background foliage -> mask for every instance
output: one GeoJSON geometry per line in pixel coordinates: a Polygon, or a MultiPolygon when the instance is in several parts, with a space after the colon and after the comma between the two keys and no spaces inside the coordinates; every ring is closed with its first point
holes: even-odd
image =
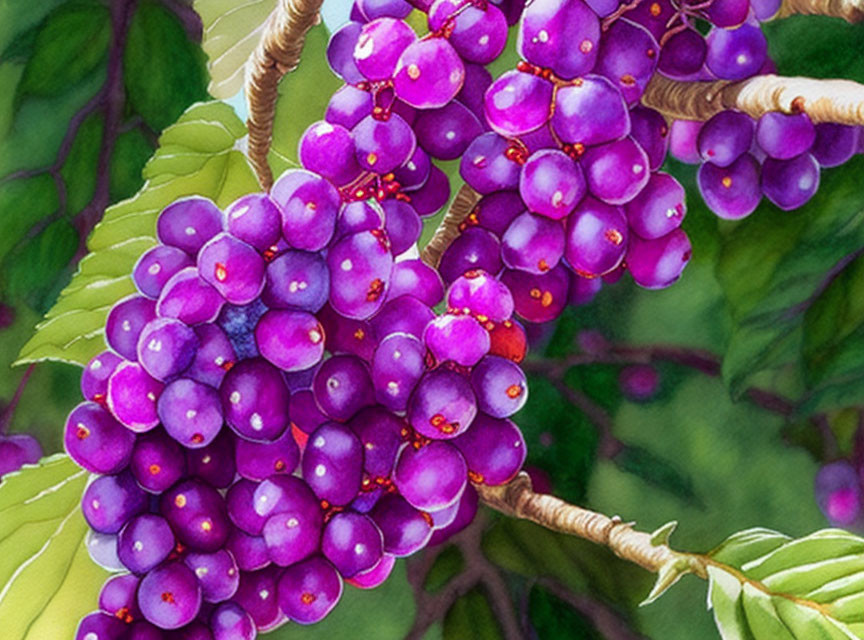
{"type": "MultiPolygon", "coordinates": [[[[763,525],[799,537],[826,525],[813,500],[812,481],[819,464],[850,452],[864,389],[864,190],[860,187],[864,157],[824,174],[820,193],[802,210],[789,214],[766,204],[745,222],[720,222],[700,203],[690,166],[668,167],[689,186],[688,230],[695,256],[678,285],[653,293],[624,282],[605,288],[591,305],[570,310],[555,324],[533,330],[535,362],[529,404],[517,418],[529,442],[529,463],[537,481],[566,499],[633,520],[648,531],[672,519],[680,520],[678,548],[706,552],[733,531],[763,525]],[[658,358],[661,392],[649,403],[623,398],[616,380],[625,363],[658,358]],[[545,360],[579,363],[550,378],[545,360]]],[[[0,400],[10,402],[29,363],[37,363],[15,411],[0,413],[0,426],[37,435],[47,453],[61,451],[61,424],[77,397],[78,367],[53,360],[84,362],[103,347],[99,328],[112,302],[133,290],[128,274],[137,256],[154,242],[154,219],[163,205],[180,196],[198,192],[224,205],[257,186],[241,151],[246,127],[228,105],[207,100],[232,97],[242,85],[242,65],[275,1],[181,0],[34,0],[0,4],[0,341],[0,400]],[[32,329],[48,313],[37,335],[32,329]]],[[[332,616],[313,629],[288,628],[269,637],[333,638],[341,628],[371,640],[399,638],[442,600],[453,580],[487,562],[498,568],[517,618],[528,622],[538,638],[715,638],[718,634],[705,608],[704,585],[675,589],[649,608],[636,607],[650,588],[650,576],[587,543],[486,513],[469,539],[399,567],[384,587],[369,593],[350,589],[332,616]]],[[[77,610],[62,607],[94,608],[100,572],[82,558],[83,521],[76,505],[85,478],[57,459],[39,471],[44,487],[55,487],[45,510],[11,511],[5,501],[16,481],[3,483],[0,498],[0,589],[18,562],[5,546],[73,576],[54,595],[34,604],[11,638],[49,637],[43,629],[73,628],[77,610]],[[17,545],[26,531],[29,547],[17,545]]],[[[864,27],[809,16],[765,26],[781,74],[864,79],[864,27]]],[[[329,94],[340,85],[323,61],[328,29],[322,25],[311,31],[301,67],[281,84],[271,161],[276,173],[296,163],[296,143],[305,126],[321,117],[329,94]]],[[[500,638],[500,593],[482,580],[430,626],[427,638],[500,638]]],[[[512,48],[496,66],[513,66],[512,48]]],[[[441,165],[456,180],[453,162],[441,165]]]]}

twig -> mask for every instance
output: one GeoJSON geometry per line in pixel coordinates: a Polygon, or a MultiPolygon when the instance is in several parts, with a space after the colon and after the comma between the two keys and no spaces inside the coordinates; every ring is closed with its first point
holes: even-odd
{"type": "Polygon", "coordinates": [[[656,73],[648,84],[642,99],[643,104],[671,118],[690,120],[706,120],[723,110],[736,109],[756,118],[766,113],[777,111],[788,113],[806,112],[815,123],[827,122],[850,125],[864,125],[864,85],[848,80],[826,80],[797,77],[786,77],[768,74],[737,82],[724,81],[700,82],[676,81],[656,73]]]}
{"type": "Polygon", "coordinates": [[[421,259],[427,264],[437,269],[442,255],[460,233],[460,225],[471,212],[481,196],[467,185],[463,184],[459,190],[445,215],[433,236],[421,252],[421,259]]]}
{"type": "Polygon", "coordinates": [[[851,23],[861,22],[864,18],[864,1],[860,0],[784,0],[776,17],[782,18],[797,14],[808,15],[821,15],[841,18],[851,23]]]}
{"type": "Polygon", "coordinates": [[[13,417],[25,389],[37,364],[33,363],[25,370],[13,395],[9,403],[5,408],[0,418],[0,435],[5,434],[12,422],[13,417]]]}

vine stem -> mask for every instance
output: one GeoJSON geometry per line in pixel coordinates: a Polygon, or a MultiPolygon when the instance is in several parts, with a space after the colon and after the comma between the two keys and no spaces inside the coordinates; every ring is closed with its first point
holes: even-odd
{"type": "Polygon", "coordinates": [[[776,18],[783,18],[793,15],[821,15],[840,18],[852,23],[864,21],[864,0],[783,0],[776,18]]]}
{"type": "Polygon", "coordinates": [[[656,73],[649,83],[642,98],[642,104],[659,112],[670,118],[703,121],[724,110],[735,109],[746,113],[756,119],[768,112],[798,113],[805,111],[814,123],[833,123],[858,126],[864,125],[864,85],[848,80],[825,80],[800,77],[788,77],[769,74],[756,76],[739,82],[721,81],[699,82],[673,80],[656,73]]]}

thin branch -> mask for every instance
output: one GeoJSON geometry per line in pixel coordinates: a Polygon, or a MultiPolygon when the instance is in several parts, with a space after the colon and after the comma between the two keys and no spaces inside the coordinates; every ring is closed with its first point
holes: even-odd
{"type": "Polygon", "coordinates": [[[460,233],[460,226],[473,209],[480,198],[480,194],[464,183],[459,190],[444,217],[430,240],[421,253],[421,259],[427,264],[437,269],[442,255],[460,233]]]}
{"type": "Polygon", "coordinates": [[[5,408],[0,416],[0,436],[6,433],[12,422],[16,410],[25,389],[37,364],[33,363],[25,370],[13,395],[9,403],[5,408]]]}
{"type": "Polygon", "coordinates": [[[542,577],[537,583],[559,599],[568,604],[590,621],[597,630],[608,640],[648,640],[647,637],[636,632],[631,627],[613,608],[598,600],[582,594],[572,592],[567,587],[556,580],[542,577]]]}
{"type": "Polygon", "coordinates": [[[797,77],[786,77],[768,74],[737,82],[724,81],[698,82],[676,81],[656,73],[648,84],[642,99],[643,104],[671,118],[690,120],[706,120],[723,110],[736,109],[756,118],[766,113],[778,111],[788,113],[806,112],[815,123],[827,122],[857,126],[864,125],[864,85],[848,80],[826,80],[797,77]]]}
{"type": "Polygon", "coordinates": [[[840,18],[852,23],[861,22],[864,18],[864,0],[783,0],[776,18],[782,18],[794,15],[820,15],[840,18]]]}

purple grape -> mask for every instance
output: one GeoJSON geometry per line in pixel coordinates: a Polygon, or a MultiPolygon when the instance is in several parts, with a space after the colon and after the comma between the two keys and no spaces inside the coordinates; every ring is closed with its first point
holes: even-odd
{"type": "Polygon", "coordinates": [[[221,549],[211,554],[191,553],[184,558],[185,564],[193,571],[201,587],[203,601],[213,603],[222,602],[232,597],[237,590],[240,579],[240,571],[236,562],[230,552],[221,549]]]}
{"type": "Polygon", "coordinates": [[[672,35],[663,45],[659,59],[658,69],[666,75],[675,78],[683,78],[700,71],[705,61],[707,53],[707,47],[704,37],[693,28],[689,27],[672,35]]]}
{"type": "Polygon", "coordinates": [[[372,479],[388,478],[392,471],[398,451],[403,441],[403,431],[405,425],[402,419],[380,407],[371,407],[360,411],[347,425],[353,430],[362,444],[364,455],[364,470],[372,479]]]}
{"type": "Polygon", "coordinates": [[[393,411],[405,411],[410,395],[425,370],[426,347],[416,336],[403,333],[393,333],[380,342],[375,352],[372,363],[372,379],[375,390],[375,398],[378,403],[393,411]]]}
{"type": "Polygon", "coordinates": [[[475,224],[490,231],[497,236],[501,236],[512,221],[516,217],[525,210],[525,205],[518,193],[510,191],[500,191],[483,196],[475,206],[466,221],[470,225],[475,224]]]}
{"type": "Polygon", "coordinates": [[[163,394],[164,385],[150,376],[139,363],[131,362],[124,362],[118,366],[109,379],[106,402],[107,406],[116,419],[130,430],[137,432],[145,432],[155,427],[159,422],[157,411],[158,398],[163,394]]]}
{"type": "Polygon", "coordinates": [[[482,194],[487,194],[503,190],[513,190],[517,188],[521,171],[520,165],[509,158],[507,154],[510,144],[507,139],[500,136],[493,132],[488,132],[477,137],[466,150],[460,162],[460,175],[469,185],[482,194]]]}
{"type": "Polygon", "coordinates": [[[401,451],[397,460],[393,476],[395,484],[401,494],[412,506],[425,511],[443,509],[458,500],[465,488],[468,469],[465,461],[458,449],[448,442],[434,441],[419,449],[407,444],[401,451]]]}
{"type": "Polygon", "coordinates": [[[321,620],[335,607],[341,597],[343,586],[342,580],[335,568],[327,561],[318,555],[287,568],[278,582],[278,594],[280,608],[291,620],[299,624],[312,624],[321,620]]]}
{"type": "Polygon", "coordinates": [[[729,29],[740,26],[746,19],[750,8],[750,4],[749,0],[715,0],[705,10],[706,15],[711,22],[718,27],[729,29]]]}
{"type": "Polygon", "coordinates": [[[361,168],[354,159],[355,147],[351,132],[345,127],[322,120],[312,124],[305,131],[300,140],[298,148],[298,156],[304,168],[321,175],[337,185],[344,185],[357,178],[361,172],[361,168]]]}
{"type": "Polygon", "coordinates": [[[506,45],[507,37],[507,21],[503,13],[496,7],[490,4],[464,6],[461,0],[435,0],[428,12],[428,21],[431,32],[448,29],[448,39],[458,53],[464,60],[480,64],[488,64],[500,55],[506,45]]]}
{"type": "Polygon", "coordinates": [[[156,304],[150,299],[143,296],[133,295],[122,300],[115,304],[109,313],[106,321],[105,330],[106,341],[111,348],[127,360],[135,361],[137,357],[137,347],[139,335],[146,324],[156,317],[156,304]]]}
{"type": "Polygon", "coordinates": [[[328,417],[322,412],[315,402],[311,389],[299,391],[291,395],[289,406],[289,415],[292,423],[296,425],[300,430],[308,434],[315,430],[320,425],[327,421],[328,417]]]}
{"type": "Polygon", "coordinates": [[[697,141],[698,150],[703,161],[711,163],[721,167],[728,167],[751,148],[755,131],[755,124],[752,118],[743,112],[726,110],[717,114],[707,121],[701,129],[697,141]]]}
{"type": "MultiPolygon", "coordinates": [[[[418,144],[432,157],[444,160],[453,160],[459,158],[471,142],[484,131],[479,120],[468,108],[457,101],[453,101],[439,109],[428,110],[422,111],[413,125],[417,138],[418,144]]],[[[451,0],[438,0],[446,3],[451,0]]]]}
{"type": "Polygon", "coordinates": [[[214,287],[230,304],[241,305],[248,304],[257,298],[263,289],[265,265],[264,260],[252,246],[226,233],[221,233],[214,237],[203,246],[199,254],[197,264],[200,277],[214,287]]]}
{"type": "Polygon", "coordinates": [[[595,13],[580,0],[535,0],[526,7],[520,24],[517,50],[521,57],[542,68],[550,68],[559,77],[569,79],[586,74],[593,68],[597,59],[600,40],[600,23],[595,13]]]}
{"type": "Polygon", "coordinates": [[[651,240],[644,240],[635,234],[631,235],[627,255],[627,267],[637,284],[648,289],[658,289],[668,287],[678,279],[691,257],[692,253],[691,245],[686,233],[679,228],[662,237],[651,240]]]}
{"type": "Polygon", "coordinates": [[[227,371],[235,364],[236,355],[228,337],[220,327],[210,324],[205,324],[194,329],[199,341],[199,347],[196,351],[192,363],[185,372],[184,376],[202,383],[218,388],[227,371]]]}
{"type": "Polygon", "coordinates": [[[787,160],[779,160],[772,158],[767,158],[762,167],[761,184],[763,193],[770,201],[783,210],[794,210],[806,204],[817,192],[820,182],[820,172],[818,163],[810,153],[804,153],[800,156],[787,160]]]}
{"type": "MultiPolygon", "coordinates": [[[[384,228],[384,212],[381,206],[373,200],[362,200],[346,203],[340,210],[336,225],[336,237],[340,238],[358,232],[384,228]]],[[[318,254],[310,254],[318,258],[318,254]]]]}
{"type": "Polygon", "coordinates": [[[96,531],[109,534],[117,534],[129,519],[145,511],[148,505],[147,495],[136,483],[134,478],[128,471],[118,475],[99,476],[87,486],[81,501],[82,512],[90,527],[96,531]]]}
{"type": "Polygon", "coordinates": [[[255,511],[254,494],[260,483],[249,480],[240,479],[230,487],[226,495],[226,504],[228,515],[233,524],[245,533],[254,536],[261,536],[266,519],[255,511]]]}
{"type": "Polygon", "coordinates": [[[648,239],[658,238],[672,231],[680,226],[686,214],[685,190],[677,180],[668,174],[664,173],[656,173],[651,176],[649,182],[639,195],[624,206],[630,229],[642,237],[648,239]]]}
{"type": "Polygon", "coordinates": [[[477,399],[478,409],[482,412],[496,418],[504,418],[513,415],[523,407],[528,398],[528,387],[526,378],[520,367],[508,359],[492,355],[483,358],[473,369],[470,376],[471,383],[477,399]]]}
{"type": "Polygon", "coordinates": [[[110,377],[123,360],[120,356],[111,351],[105,350],[92,358],[82,372],[80,387],[84,399],[99,402],[105,401],[107,395],[108,383],[110,377]]]}
{"type": "Polygon", "coordinates": [[[242,439],[238,439],[236,446],[236,464],[237,472],[245,478],[257,481],[262,481],[272,474],[284,473],[289,474],[293,472],[299,462],[300,452],[290,431],[286,430],[285,434],[271,443],[257,443],[242,439]]]}
{"type": "Polygon", "coordinates": [[[390,79],[394,74],[400,56],[407,47],[417,40],[416,35],[407,23],[390,17],[382,17],[362,26],[353,53],[354,62],[365,78],[373,81],[390,79]]]}
{"type": "Polygon", "coordinates": [[[431,161],[427,153],[418,145],[411,157],[407,162],[395,170],[394,175],[396,180],[400,185],[403,191],[412,191],[423,187],[426,183],[430,175],[431,167],[431,161]]]}
{"type": "Polygon", "coordinates": [[[162,244],[180,248],[191,256],[195,256],[204,244],[214,236],[222,231],[222,214],[213,202],[205,198],[194,196],[177,200],[164,209],[160,214],[157,221],[157,237],[162,244]]]}
{"type": "Polygon", "coordinates": [[[137,481],[143,488],[152,493],[161,493],[166,490],[186,474],[186,460],[181,446],[161,429],[142,434],[136,438],[130,461],[130,469],[137,481]]]}
{"type": "Polygon", "coordinates": [[[282,231],[285,238],[290,238],[291,245],[295,248],[310,251],[317,251],[327,246],[335,230],[335,222],[342,203],[341,198],[335,187],[322,177],[304,170],[291,170],[285,172],[274,184],[271,190],[271,197],[282,213],[282,231]]]}
{"type": "Polygon", "coordinates": [[[362,15],[368,20],[373,20],[383,17],[404,18],[408,16],[412,10],[412,5],[404,0],[356,0],[355,5],[362,15]]]}
{"type": "Polygon", "coordinates": [[[209,623],[214,640],[254,640],[257,636],[257,628],[251,616],[245,609],[235,602],[226,602],[219,605],[210,616],[209,623]]]}
{"type": "Polygon", "coordinates": [[[433,530],[435,530],[446,527],[454,521],[458,512],[461,502],[461,498],[443,509],[426,512],[432,519],[433,530]]]}
{"type": "Polygon", "coordinates": [[[399,557],[408,556],[423,548],[428,542],[432,533],[432,520],[429,515],[411,506],[401,495],[394,493],[386,493],[376,504],[369,514],[382,533],[384,542],[383,547],[386,553],[399,557]]]}
{"type": "Polygon", "coordinates": [[[160,512],[169,523],[179,541],[192,549],[203,552],[215,552],[225,544],[231,525],[222,496],[215,488],[198,479],[186,479],[160,497],[160,512]]]}
{"type": "Polygon", "coordinates": [[[223,428],[213,441],[204,447],[186,450],[186,455],[188,475],[199,478],[219,489],[224,489],[230,486],[234,480],[236,470],[234,462],[235,452],[235,439],[229,430],[223,428]]]}
{"type": "MultiPolygon", "coordinates": [[[[641,2],[635,7],[626,12],[627,19],[642,26],[650,32],[657,42],[661,41],[668,29],[669,20],[678,12],[678,7],[669,0],[652,0],[648,2],[641,2]]],[[[619,4],[616,0],[613,10],[618,8],[619,4]]]]}
{"type": "Polygon", "coordinates": [[[849,527],[855,525],[859,520],[864,509],[864,499],[862,495],[861,482],[855,469],[847,460],[839,460],[822,466],[815,479],[814,487],[817,504],[825,516],[833,526],[849,527]]]}
{"type": "Polygon", "coordinates": [[[544,125],[552,114],[552,104],[554,85],[543,77],[516,70],[512,70],[504,73],[494,81],[485,94],[484,103],[487,122],[495,131],[503,136],[514,137],[530,132],[544,125]]]}
{"type": "Polygon", "coordinates": [[[410,193],[410,204],[421,218],[433,215],[438,212],[449,200],[451,195],[449,177],[437,166],[432,165],[427,179],[423,186],[410,193]]]}
{"type": "Polygon", "coordinates": [[[453,521],[448,525],[440,529],[434,531],[428,543],[430,546],[440,544],[468,526],[473,521],[477,511],[478,503],[478,496],[476,490],[469,484],[463,494],[459,502],[459,507],[456,515],[453,521]]]}
{"type": "Polygon", "coordinates": [[[658,389],[659,385],[659,375],[656,369],[650,365],[641,365],[637,364],[626,367],[622,369],[619,375],[619,386],[623,394],[632,400],[639,401],[644,401],[649,399],[654,396],[658,389]]]}
{"type": "Polygon", "coordinates": [[[496,322],[506,321],[511,317],[514,310],[513,298],[508,288],[490,274],[481,270],[467,272],[452,282],[447,292],[447,305],[448,309],[474,314],[482,321],[486,319],[496,322]]]}
{"type": "Polygon", "coordinates": [[[346,236],[329,249],[327,262],[330,273],[330,303],[337,312],[349,318],[362,319],[368,318],[383,305],[384,295],[393,265],[393,259],[386,236],[376,231],[368,231],[346,236]]]}
{"type": "Polygon", "coordinates": [[[125,568],[117,556],[117,536],[109,534],[101,534],[90,529],[86,534],[85,539],[85,544],[87,548],[88,554],[94,563],[107,570],[113,572],[125,571],[125,568]]]}
{"type": "Polygon", "coordinates": [[[698,150],[697,144],[698,136],[703,125],[702,121],[673,120],[669,135],[669,149],[672,156],[678,160],[687,164],[700,164],[702,160],[698,150]]]}
{"type": "Polygon", "coordinates": [[[650,171],[657,171],[665,161],[669,146],[670,130],[664,117],[658,112],[638,105],[630,111],[631,129],[631,136],[648,155],[650,164],[650,171]]]}
{"type": "Polygon", "coordinates": [[[435,317],[435,313],[424,303],[412,295],[405,295],[388,301],[375,316],[370,319],[370,323],[376,335],[380,337],[385,337],[393,333],[406,333],[421,339],[428,323],[435,317]]]}
{"type": "Polygon", "coordinates": [[[369,322],[344,317],[334,311],[328,303],[318,314],[318,317],[324,327],[325,333],[325,349],[333,354],[346,353],[356,355],[367,361],[371,360],[376,344],[377,338],[369,322]]]}
{"type": "Polygon", "coordinates": [[[621,93],[608,78],[595,75],[589,75],[582,78],[577,83],[559,88],[555,95],[555,106],[551,121],[554,131],[563,142],[580,144],[584,146],[596,145],[622,138],[630,133],[631,125],[630,116],[621,93]]]}
{"type": "Polygon", "coordinates": [[[404,201],[394,199],[385,201],[382,206],[386,216],[386,232],[391,244],[391,251],[393,255],[399,255],[416,244],[420,237],[423,226],[421,219],[413,207],[404,201]]]}
{"type": "Polygon", "coordinates": [[[565,256],[574,272],[584,277],[596,277],[610,272],[621,264],[627,247],[628,231],[627,219],[621,209],[591,198],[586,198],[572,213],[567,222],[565,256]]]}
{"type": "Polygon", "coordinates": [[[181,562],[172,562],[161,566],[148,573],[141,581],[138,594],[138,604],[144,616],[148,621],[162,629],[177,629],[191,622],[195,619],[201,607],[202,593],[194,573],[181,562]]]}
{"type": "Polygon", "coordinates": [[[563,152],[549,149],[537,152],[530,157],[523,167],[520,178],[519,191],[523,201],[529,210],[555,220],[566,217],[572,209],[584,196],[586,192],[585,179],[579,166],[563,152]]]}
{"type": "Polygon", "coordinates": [[[273,629],[286,619],[278,604],[277,585],[281,571],[276,567],[269,567],[255,572],[244,572],[241,578],[239,588],[232,600],[238,604],[251,616],[256,628],[260,631],[273,629]]]}
{"type": "Polygon", "coordinates": [[[760,165],[750,153],[743,155],[725,169],[712,164],[704,164],[700,167],[697,177],[698,186],[703,199],[709,208],[719,217],[732,220],[746,217],[756,209],[762,197],[762,190],[760,184],[760,165]]]}
{"type": "Polygon", "coordinates": [[[461,315],[445,314],[434,319],[427,326],[423,336],[424,341],[432,354],[438,362],[452,361],[464,367],[470,367],[477,363],[490,349],[490,340],[488,332],[478,320],[468,315],[461,315]]]}
{"type": "Polygon", "coordinates": [[[316,313],[326,302],[329,294],[329,277],[325,261],[319,254],[301,251],[288,251],[280,255],[267,265],[265,287],[261,298],[270,308],[291,309],[316,313]]]}
{"type": "MultiPolygon", "coordinates": [[[[329,102],[325,114],[325,119],[329,122],[340,125],[350,130],[361,120],[373,111],[373,99],[371,93],[348,84],[344,86],[334,93],[329,102]]],[[[342,30],[342,29],[340,29],[331,36],[331,44],[342,30]]],[[[351,58],[353,64],[353,54],[351,58]]],[[[358,70],[357,75],[361,75],[358,70]]],[[[362,77],[356,81],[361,81],[362,77]]]]}
{"type": "Polygon", "coordinates": [[[631,137],[625,139],[588,149],[582,159],[588,188],[592,195],[609,204],[619,205],[633,199],[648,182],[650,175],[649,161],[647,155],[631,137]]]}
{"type": "Polygon", "coordinates": [[[152,514],[144,514],[132,518],[119,533],[117,549],[119,558],[126,568],[134,573],[143,575],[151,571],[165,560],[174,549],[175,541],[171,528],[165,518],[152,514]]]}
{"type": "Polygon", "coordinates": [[[191,267],[177,272],[166,284],[155,307],[159,316],[178,319],[188,325],[194,325],[213,322],[218,316],[225,301],[216,289],[199,277],[197,268],[191,267]]]}
{"type": "Polygon", "coordinates": [[[225,229],[233,236],[262,252],[269,250],[280,240],[281,232],[281,215],[277,207],[266,193],[256,193],[241,197],[229,206],[225,214],[225,229]]]}
{"type": "Polygon", "coordinates": [[[505,16],[508,26],[513,26],[518,22],[522,14],[527,0],[490,0],[490,2],[500,8],[500,9],[505,16]]]}
{"type": "Polygon", "coordinates": [[[762,150],[770,157],[781,160],[788,160],[807,152],[812,146],[815,141],[816,133],[815,127],[806,113],[788,114],[777,112],[769,112],[759,118],[756,129],[756,140],[762,150]]]}
{"type": "Polygon", "coordinates": [[[782,4],[781,0],[751,0],[749,4],[752,8],[755,16],[760,22],[768,21],[775,17],[779,10],[782,4]]]}
{"type": "Polygon", "coordinates": [[[545,217],[524,212],[513,221],[501,239],[501,253],[504,264],[509,268],[522,270],[534,273],[543,273],[557,265],[563,255],[565,246],[564,230],[561,223],[545,217]]]}
{"type": "Polygon", "coordinates": [[[383,555],[383,537],[376,524],[368,516],[347,511],[334,515],[325,526],[322,538],[322,553],[333,565],[343,577],[348,578],[374,567],[383,555]]]}
{"type": "Polygon", "coordinates": [[[75,640],[120,640],[125,637],[126,630],[126,626],[123,621],[113,616],[100,612],[93,612],[81,619],[76,631],[75,640]]]}
{"type": "Polygon", "coordinates": [[[65,449],[72,459],[80,466],[94,473],[111,474],[119,472],[128,465],[135,439],[135,435],[118,422],[96,402],[83,402],[74,408],[67,418],[64,436],[65,449]]]}
{"type": "Polygon", "coordinates": [[[455,97],[462,87],[465,76],[464,64],[452,45],[444,38],[433,37],[413,42],[401,53],[394,74],[394,89],[399,99],[418,109],[426,109],[442,107],[455,97]]]}
{"type": "Polygon", "coordinates": [[[373,404],[374,391],[369,372],[364,362],[355,356],[341,355],[326,360],[315,374],[312,388],[318,406],[332,419],[342,421],[350,419],[360,408],[373,404]]]}
{"type": "Polygon", "coordinates": [[[478,227],[472,227],[466,229],[449,245],[442,255],[439,267],[439,271],[445,282],[451,282],[470,271],[486,271],[490,273],[498,273],[502,266],[500,243],[493,233],[478,227]]]}
{"type": "Polygon", "coordinates": [[[234,366],[225,377],[219,390],[226,423],[240,436],[255,441],[272,441],[280,437],[289,426],[288,405],[289,395],[280,371],[264,359],[256,358],[243,361],[234,366]]]}
{"type": "Polygon", "coordinates": [[[353,586],[362,589],[369,589],[374,588],[385,582],[392,572],[395,565],[395,556],[385,553],[378,562],[372,568],[357,574],[346,581],[353,586]]]}
{"type": "Polygon", "coordinates": [[[324,352],[324,329],[318,320],[312,314],[302,311],[272,310],[263,315],[255,330],[255,339],[262,356],[281,369],[290,372],[306,370],[320,362],[324,352]]]}
{"type": "Polygon", "coordinates": [[[417,142],[411,126],[400,116],[395,113],[385,120],[378,119],[372,115],[365,117],[351,131],[355,146],[355,153],[357,161],[362,168],[382,175],[392,171],[409,160],[415,151],[417,142]]]}
{"type": "Polygon", "coordinates": [[[196,621],[176,631],[170,632],[167,638],[170,640],[213,640],[213,636],[209,628],[200,622],[196,621]]]}
{"type": "Polygon", "coordinates": [[[595,72],[609,79],[619,91],[628,104],[637,104],[642,96],[649,81],[657,68],[660,47],[652,34],[643,26],[625,19],[618,19],[611,24],[601,39],[595,72]]]}
{"type": "Polygon", "coordinates": [[[512,421],[505,419],[497,419],[480,413],[469,430],[452,442],[463,455],[473,482],[478,482],[493,486],[508,483],[521,469],[526,457],[526,446],[521,431],[512,421]]]}
{"type": "Polygon", "coordinates": [[[133,574],[126,573],[110,577],[102,586],[99,597],[99,608],[104,612],[121,620],[127,624],[140,617],[136,599],[137,590],[141,579],[133,574]]]}
{"type": "Polygon", "coordinates": [[[151,298],[158,298],[165,284],[174,274],[183,269],[194,265],[194,262],[186,252],[176,247],[161,245],[157,245],[143,254],[136,263],[132,275],[136,286],[141,293],[151,298]]]}
{"type": "Polygon", "coordinates": [[[810,151],[821,167],[836,167],[844,164],[855,155],[858,150],[861,128],[831,123],[820,123],[815,126],[816,132],[816,138],[810,151]]]}
{"type": "Polygon", "coordinates": [[[440,276],[435,270],[418,259],[409,259],[396,262],[391,273],[390,287],[387,292],[387,301],[406,295],[412,295],[429,307],[437,305],[443,297],[444,287],[440,276]]]}
{"type": "Polygon", "coordinates": [[[744,24],[734,29],[713,28],[706,38],[707,48],[706,65],[713,74],[722,79],[733,80],[741,80],[758,74],[768,58],[768,48],[767,39],[758,25],[744,24]]]}
{"type": "Polygon", "coordinates": [[[487,128],[484,111],[484,97],[486,92],[492,81],[492,75],[484,66],[476,64],[465,64],[465,80],[462,88],[456,97],[456,100],[468,108],[476,116],[482,127],[487,128]]]}
{"type": "Polygon", "coordinates": [[[137,352],[139,364],[156,380],[166,381],[182,373],[193,361],[200,342],[194,330],[178,320],[170,318],[159,318],[149,322],[142,330],[139,338],[137,352]]]}
{"type": "Polygon", "coordinates": [[[516,313],[529,322],[538,323],[546,322],[559,316],[568,302],[570,276],[562,263],[546,273],[538,275],[516,270],[505,270],[501,277],[501,282],[510,289],[514,300],[516,313]]]}
{"type": "Polygon", "coordinates": [[[363,457],[363,450],[360,441],[348,427],[334,423],[324,423],[311,434],[302,459],[303,477],[319,499],[336,506],[348,504],[355,496],[361,484],[363,457]]]}
{"type": "Polygon", "coordinates": [[[235,559],[241,571],[254,571],[268,566],[271,562],[266,544],[263,536],[251,536],[233,527],[225,544],[225,549],[229,551],[235,559]]]}
{"type": "Polygon", "coordinates": [[[158,416],[169,435],[186,447],[193,448],[203,447],[213,441],[223,424],[223,412],[217,391],[211,387],[187,378],[181,378],[166,386],[157,403],[158,416]]]}
{"type": "Polygon", "coordinates": [[[454,438],[467,429],[476,415],[477,409],[475,397],[468,381],[461,375],[453,371],[441,368],[428,372],[422,377],[409,401],[407,418],[412,427],[422,435],[434,439],[454,438]]]}
{"type": "Polygon", "coordinates": [[[217,324],[226,334],[239,360],[253,358],[259,354],[254,335],[254,331],[260,319],[267,312],[267,307],[259,298],[251,303],[240,306],[226,305],[217,319],[217,324]]]}
{"type": "Polygon", "coordinates": [[[354,51],[363,26],[357,22],[350,22],[333,33],[328,43],[326,54],[328,63],[333,72],[350,84],[358,83],[366,79],[359,70],[354,59],[354,51]]]}

